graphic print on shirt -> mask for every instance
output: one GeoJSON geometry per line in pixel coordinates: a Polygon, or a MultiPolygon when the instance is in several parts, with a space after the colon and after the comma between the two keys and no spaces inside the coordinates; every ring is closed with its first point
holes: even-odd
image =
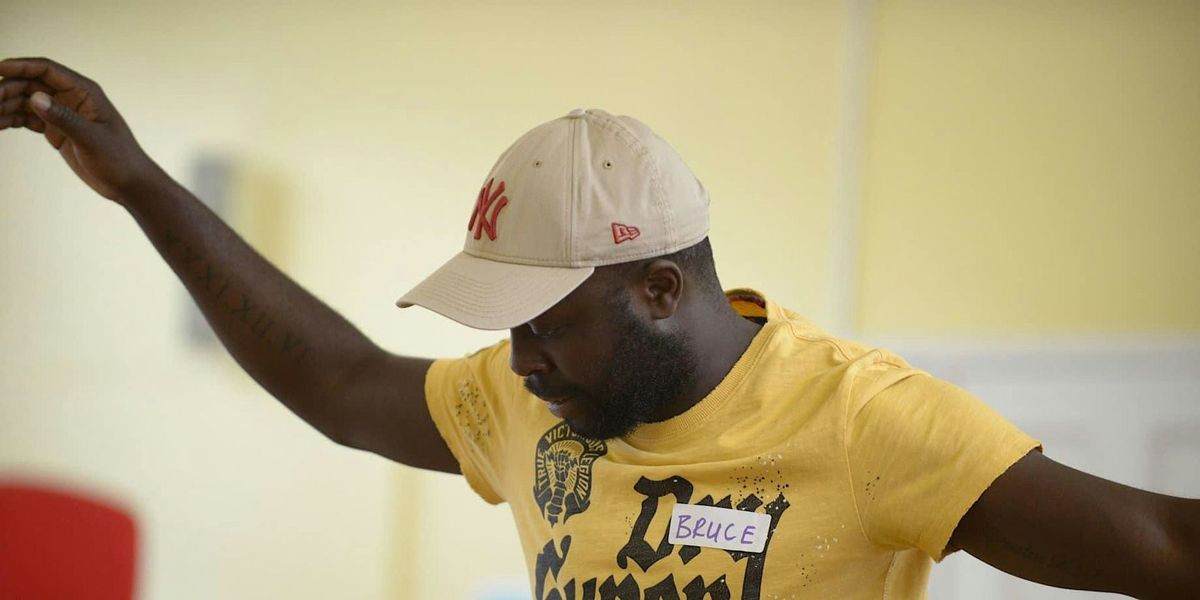
{"type": "Polygon", "coordinates": [[[577,434],[563,421],[546,432],[539,441],[536,448],[534,497],[544,518],[553,526],[559,523],[564,523],[572,516],[587,510],[590,504],[592,465],[597,458],[607,452],[605,441],[586,438],[577,434]]]}
{"type": "MultiPolygon", "coordinates": [[[[633,491],[641,498],[638,516],[623,547],[611,549],[618,572],[578,572],[572,568],[571,553],[573,541],[581,553],[595,552],[594,542],[586,537],[586,527],[572,534],[554,535],[543,545],[534,565],[534,599],[539,600],[700,600],[706,598],[716,600],[761,600],[762,580],[771,540],[790,503],[780,490],[773,500],[766,502],[755,493],[748,493],[735,503],[731,494],[715,499],[711,493],[695,501],[696,505],[761,513],[771,516],[764,551],[756,553],[670,543],[668,530],[656,516],[662,511],[670,513],[674,504],[691,504],[696,487],[687,479],[679,475],[659,480],[641,477],[633,484],[633,491]],[[681,569],[702,554],[722,556],[727,568],[698,574],[681,569]],[[662,561],[672,569],[665,577],[647,577],[646,572],[662,561]]],[[[536,452],[537,483],[533,492],[543,515],[551,525],[586,510],[591,489],[591,462],[608,451],[605,443],[577,436],[564,422],[552,428],[540,439],[536,452]],[[586,472],[587,478],[581,504],[569,496],[580,489],[579,476],[586,472]],[[586,471],[579,467],[586,461],[586,471]]]]}

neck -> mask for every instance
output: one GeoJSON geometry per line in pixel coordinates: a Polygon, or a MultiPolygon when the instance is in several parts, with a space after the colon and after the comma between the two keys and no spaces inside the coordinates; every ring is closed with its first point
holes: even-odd
{"type": "Polygon", "coordinates": [[[670,414],[664,415],[664,419],[681,414],[708,396],[725,378],[748,348],[761,326],[742,317],[726,302],[715,303],[709,304],[698,304],[684,308],[681,321],[685,329],[684,334],[696,357],[696,373],[691,383],[668,409],[670,414]]]}

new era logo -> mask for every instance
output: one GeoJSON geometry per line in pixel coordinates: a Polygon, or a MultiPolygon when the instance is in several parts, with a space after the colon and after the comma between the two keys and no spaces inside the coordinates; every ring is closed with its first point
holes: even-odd
{"type": "Polygon", "coordinates": [[[612,230],[614,243],[617,244],[637,238],[640,234],[640,230],[636,227],[614,222],[612,225],[612,230]]]}

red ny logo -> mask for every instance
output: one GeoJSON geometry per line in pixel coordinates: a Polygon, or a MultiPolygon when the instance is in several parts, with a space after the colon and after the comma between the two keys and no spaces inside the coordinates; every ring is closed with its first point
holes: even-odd
{"type": "Polygon", "coordinates": [[[468,226],[468,231],[474,229],[474,239],[481,239],[482,234],[485,230],[490,240],[494,241],[497,236],[496,228],[498,215],[501,209],[507,205],[508,201],[507,197],[502,195],[506,187],[502,180],[494,193],[491,189],[494,179],[493,177],[481,190],[468,226]],[[491,207],[490,218],[487,213],[491,207]]]}
{"type": "Polygon", "coordinates": [[[617,244],[637,238],[640,234],[640,230],[636,227],[613,222],[612,225],[612,230],[614,243],[617,244]]]}

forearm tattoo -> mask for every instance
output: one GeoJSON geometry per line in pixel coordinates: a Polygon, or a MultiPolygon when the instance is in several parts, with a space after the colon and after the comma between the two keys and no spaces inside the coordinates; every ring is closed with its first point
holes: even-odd
{"type": "Polygon", "coordinates": [[[198,298],[202,294],[215,303],[218,309],[233,317],[244,326],[249,334],[260,339],[270,347],[298,362],[303,362],[309,350],[308,344],[292,331],[276,325],[274,318],[247,293],[232,287],[229,279],[216,270],[210,262],[174,234],[168,232],[164,237],[164,255],[177,257],[182,261],[180,271],[184,283],[193,287],[198,298]]]}

